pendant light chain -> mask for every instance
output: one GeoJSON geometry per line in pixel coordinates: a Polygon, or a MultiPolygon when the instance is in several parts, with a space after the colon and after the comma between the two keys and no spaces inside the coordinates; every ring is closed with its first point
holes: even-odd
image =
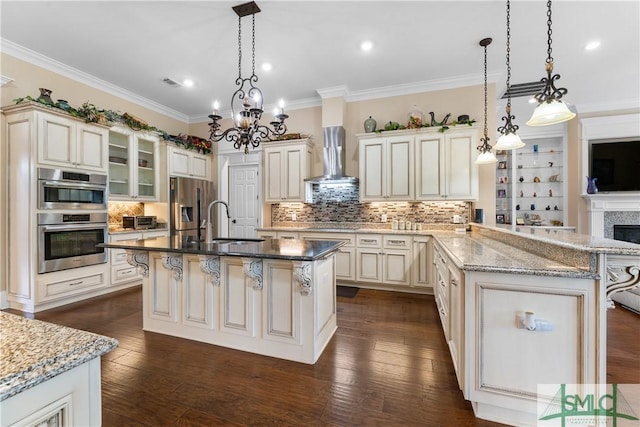
{"type": "Polygon", "coordinates": [[[547,32],[548,38],[548,45],[547,52],[548,56],[547,60],[548,64],[553,62],[552,51],[552,11],[551,7],[552,3],[551,0],[548,0],[547,5],[547,24],[548,28],[547,32]]]}
{"type": "Polygon", "coordinates": [[[487,144],[489,140],[488,136],[487,119],[487,47],[485,44],[484,49],[484,139],[481,139],[487,144]]]}
{"type": "Polygon", "coordinates": [[[507,90],[507,113],[510,114],[511,103],[510,80],[511,75],[510,56],[510,2],[511,1],[507,0],[507,11],[506,15],[507,21],[506,49],[507,80],[506,82],[507,90]]]}

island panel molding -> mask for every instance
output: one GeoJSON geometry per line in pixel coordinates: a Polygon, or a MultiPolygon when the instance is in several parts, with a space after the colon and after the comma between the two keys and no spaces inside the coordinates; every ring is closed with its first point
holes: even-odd
{"type": "Polygon", "coordinates": [[[200,267],[202,271],[206,274],[210,275],[210,280],[213,285],[218,286],[220,285],[220,258],[216,256],[207,256],[199,255],[200,263],[200,267]]]}

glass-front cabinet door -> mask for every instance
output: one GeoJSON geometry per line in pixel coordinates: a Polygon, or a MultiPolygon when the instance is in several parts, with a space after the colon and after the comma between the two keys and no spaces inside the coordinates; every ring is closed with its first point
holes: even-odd
{"type": "Polygon", "coordinates": [[[156,198],[156,185],[155,166],[156,160],[155,151],[155,146],[157,142],[143,137],[137,137],[137,196],[140,198],[156,198]]]}
{"type": "Polygon", "coordinates": [[[132,139],[127,135],[110,129],[109,134],[109,198],[118,197],[128,198],[131,196],[130,187],[131,178],[130,167],[130,156],[132,139]]]}
{"type": "Polygon", "coordinates": [[[136,132],[123,128],[114,127],[109,132],[109,199],[113,200],[134,201],[158,201],[158,195],[157,186],[159,178],[159,170],[157,166],[159,147],[159,140],[151,135],[136,132]]]}

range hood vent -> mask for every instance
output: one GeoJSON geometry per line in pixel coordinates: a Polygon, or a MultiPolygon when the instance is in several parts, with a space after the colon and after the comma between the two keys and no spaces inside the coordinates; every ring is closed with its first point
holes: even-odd
{"type": "Polygon", "coordinates": [[[323,151],[323,175],[306,179],[305,182],[320,184],[354,184],[358,182],[358,178],[343,175],[343,171],[345,156],[344,144],[345,138],[345,129],[341,126],[323,127],[324,134],[323,151]]]}

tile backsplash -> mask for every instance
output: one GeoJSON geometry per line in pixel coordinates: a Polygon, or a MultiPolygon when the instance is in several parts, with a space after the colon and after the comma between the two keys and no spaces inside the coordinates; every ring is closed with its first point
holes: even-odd
{"type": "Polygon", "coordinates": [[[383,214],[387,215],[387,221],[390,222],[394,219],[426,224],[451,224],[453,215],[460,215],[465,222],[469,222],[470,214],[470,203],[461,201],[441,202],[381,202],[359,203],[358,198],[358,187],[353,185],[337,186],[322,186],[314,185],[313,194],[314,204],[292,203],[271,204],[271,218],[274,225],[280,223],[292,221],[292,214],[296,215],[296,221],[307,223],[319,222],[364,223],[381,223],[381,218],[383,214]]]}
{"type": "Polygon", "coordinates": [[[144,203],[122,202],[109,202],[108,207],[108,222],[110,227],[120,227],[122,224],[122,216],[139,216],[144,215],[144,203]]]}

